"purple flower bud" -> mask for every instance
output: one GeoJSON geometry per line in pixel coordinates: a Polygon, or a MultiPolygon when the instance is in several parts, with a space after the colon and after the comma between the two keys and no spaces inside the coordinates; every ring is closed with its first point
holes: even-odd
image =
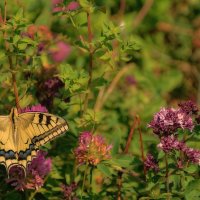
{"type": "Polygon", "coordinates": [[[26,107],[20,110],[19,109],[19,113],[32,112],[43,112],[48,113],[48,111],[46,107],[41,105],[42,104],[39,104],[34,106],[28,107],[26,107]]]}
{"type": "Polygon", "coordinates": [[[191,148],[188,147],[184,149],[184,152],[190,162],[200,165],[200,150],[198,150],[191,148]]]}
{"type": "Polygon", "coordinates": [[[66,185],[62,184],[61,187],[64,195],[64,199],[67,200],[78,200],[78,199],[75,194],[75,192],[77,188],[77,184],[74,182],[69,185],[66,185]]]}
{"type": "Polygon", "coordinates": [[[128,85],[133,85],[133,86],[137,84],[137,82],[135,78],[134,77],[134,76],[129,75],[125,77],[125,80],[128,85]]]}
{"type": "Polygon", "coordinates": [[[178,104],[178,105],[182,111],[186,113],[187,114],[197,114],[198,113],[198,109],[197,105],[192,101],[191,100],[181,103],[178,104]]]}
{"type": "Polygon", "coordinates": [[[172,135],[168,136],[165,136],[160,139],[160,143],[156,146],[161,149],[165,152],[167,153],[173,150],[179,150],[180,148],[180,142],[172,135]]]}
{"type": "Polygon", "coordinates": [[[154,155],[148,154],[144,163],[146,169],[149,170],[155,170],[153,171],[158,172],[159,170],[158,163],[153,156],[154,155]]]}

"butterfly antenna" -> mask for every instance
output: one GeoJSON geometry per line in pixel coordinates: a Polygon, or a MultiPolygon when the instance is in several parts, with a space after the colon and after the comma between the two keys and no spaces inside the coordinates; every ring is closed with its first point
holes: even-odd
{"type": "Polygon", "coordinates": [[[27,92],[27,85],[24,93],[19,99],[17,103],[18,103],[23,99],[27,92]]]}

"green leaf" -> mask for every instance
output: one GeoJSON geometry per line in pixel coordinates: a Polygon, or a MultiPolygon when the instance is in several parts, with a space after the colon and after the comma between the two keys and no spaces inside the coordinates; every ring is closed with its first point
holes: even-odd
{"type": "Polygon", "coordinates": [[[116,155],[119,151],[121,136],[120,138],[120,134],[116,133],[116,134],[112,141],[112,146],[113,144],[111,152],[112,156],[116,155]]]}
{"type": "Polygon", "coordinates": [[[16,12],[15,19],[16,21],[20,21],[21,18],[23,18],[23,8],[20,8],[17,13],[16,12]]]}
{"type": "Polygon", "coordinates": [[[112,174],[109,168],[110,167],[108,167],[104,164],[98,164],[97,167],[97,169],[107,176],[107,177],[111,177],[112,174]]]}
{"type": "Polygon", "coordinates": [[[15,35],[13,39],[13,43],[16,44],[17,44],[17,43],[20,39],[21,37],[19,35],[15,35]]]}
{"type": "Polygon", "coordinates": [[[20,43],[22,44],[18,44],[18,49],[21,50],[25,50],[27,46],[27,44],[25,43],[20,43]]]}
{"type": "Polygon", "coordinates": [[[188,200],[200,200],[200,180],[198,179],[199,180],[194,180],[190,182],[187,186],[185,190],[185,199],[188,200]]]}
{"type": "Polygon", "coordinates": [[[189,167],[185,168],[184,167],[184,171],[190,173],[194,173],[198,170],[198,166],[196,165],[189,165],[189,167]]]}
{"type": "Polygon", "coordinates": [[[121,167],[126,167],[126,168],[130,166],[131,162],[133,161],[133,157],[132,157],[128,155],[119,155],[115,157],[113,157],[111,162],[113,162],[113,164],[118,165],[121,167]]]}

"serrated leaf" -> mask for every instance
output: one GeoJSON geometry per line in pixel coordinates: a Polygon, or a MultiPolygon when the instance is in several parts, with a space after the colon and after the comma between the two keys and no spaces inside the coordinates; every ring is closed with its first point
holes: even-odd
{"type": "Polygon", "coordinates": [[[98,164],[97,167],[97,169],[107,176],[107,177],[111,177],[112,174],[109,168],[109,167],[104,164],[98,164]]]}
{"type": "Polygon", "coordinates": [[[121,167],[127,167],[125,168],[129,167],[133,159],[131,156],[127,155],[119,155],[117,156],[112,158],[112,162],[116,165],[119,165],[121,167]]]}

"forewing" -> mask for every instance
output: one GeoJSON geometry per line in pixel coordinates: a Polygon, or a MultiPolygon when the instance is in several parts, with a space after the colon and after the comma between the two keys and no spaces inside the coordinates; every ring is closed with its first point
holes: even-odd
{"type": "Polygon", "coordinates": [[[18,142],[17,149],[19,157],[19,163],[26,167],[28,161],[31,161],[34,156],[35,156],[37,151],[40,146],[60,135],[64,133],[68,130],[68,126],[66,122],[63,118],[50,114],[46,113],[32,112],[27,112],[19,115],[17,122],[17,128],[18,126],[17,132],[19,137],[18,142]]]}

